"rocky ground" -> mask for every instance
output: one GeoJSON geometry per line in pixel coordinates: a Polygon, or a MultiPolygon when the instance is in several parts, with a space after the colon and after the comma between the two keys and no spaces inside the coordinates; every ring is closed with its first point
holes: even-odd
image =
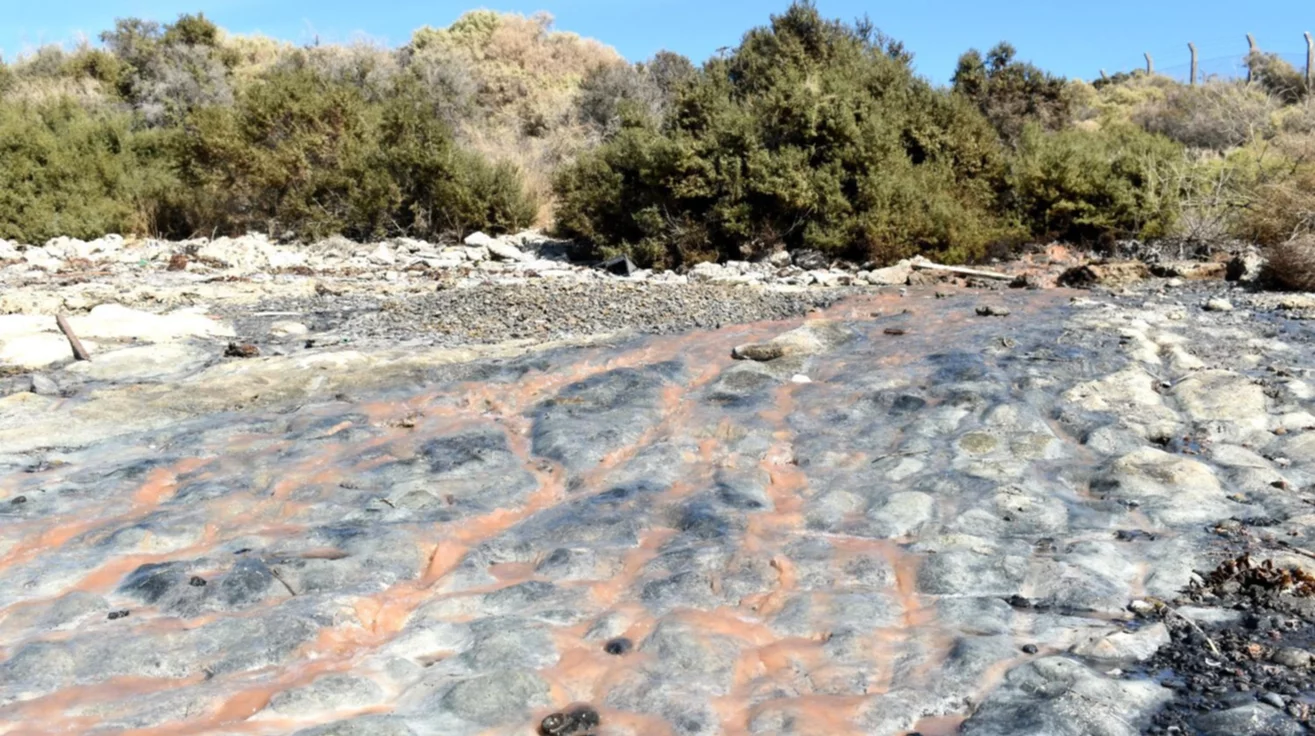
{"type": "MultiPolygon", "coordinates": [[[[1238,289],[1187,266],[1096,267],[1068,276],[1096,290],[1004,288],[1004,283],[927,282],[906,267],[903,286],[877,286],[853,269],[844,285],[772,283],[672,283],[601,274],[513,282],[406,270],[394,278],[321,272],[242,276],[226,265],[169,270],[165,247],[148,265],[95,263],[109,275],[37,276],[27,259],[4,270],[7,303],[30,313],[0,316],[0,350],[10,364],[0,414],[0,733],[401,735],[474,734],[967,734],[1306,733],[1315,685],[1315,576],[1315,393],[1310,298],[1238,289]],[[51,316],[62,311],[94,356],[74,364],[51,316]]],[[[1017,286],[1053,283],[1063,269],[1023,264],[1017,286]]]]}

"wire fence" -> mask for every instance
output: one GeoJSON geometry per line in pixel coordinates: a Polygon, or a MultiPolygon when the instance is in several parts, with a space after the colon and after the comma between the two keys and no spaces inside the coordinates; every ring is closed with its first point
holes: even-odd
{"type": "MultiPolygon", "coordinates": [[[[1247,78],[1246,53],[1237,55],[1202,58],[1198,60],[1198,81],[1207,81],[1211,79],[1230,80],[1247,78]]],[[[1154,70],[1156,74],[1168,77],[1186,83],[1190,81],[1191,75],[1190,56],[1186,62],[1163,65],[1158,57],[1154,59],[1154,70]]],[[[1306,52],[1279,52],[1274,54],[1298,70],[1304,70],[1306,63],[1306,52]]],[[[1263,53],[1273,53],[1262,49],[1263,53]]]]}

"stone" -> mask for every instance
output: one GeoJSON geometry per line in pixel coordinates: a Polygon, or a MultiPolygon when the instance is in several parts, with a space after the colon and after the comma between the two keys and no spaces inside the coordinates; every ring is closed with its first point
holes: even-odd
{"type": "Polygon", "coordinates": [[[1234,254],[1231,259],[1227,262],[1225,278],[1229,281],[1245,283],[1253,283],[1262,278],[1267,261],[1258,249],[1254,247],[1249,247],[1234,254]]]}
{"type": "Polygon", "coordinates": [[[293,321],[279,321],[270,324],[270,335],[277,337],[303,337],[309,333],[309,328],[305,325],[301,323],[293,321]]]}
{"type": "Polygon", "coordinates": [[[1062,273],[1058,278],[1059,285],[1076,288],[1089,288],[1096,286],[1116,288],[1139,282],[1152,276],[1149,267],[1140,261],[1128,261],[1124,262],[1092,263],[1072,268],[1062,273]]]}
{"type": "Polygon", "coordinates": [[[31,390],[32,393],[43,396],[59,396],[61,392],[59,385],[52,379],[44,374],[36,373],[30,376],[31,390]]]}
{"type": "Polygon", "coordinates": [[[1209,713],[1198,717],[1194,724],[1201,733],[1216,734],[1226,734],[1230,736],[1297,736],[1308,733],[1306,728],[1283,712],[1269,704],[1263,703],[1253,703],[1228,710],[1209,713]]]}
{"type": "Polygon", "coordinates": [[[792,264],[792,255],[786,250],[780,249],[772,252],[766,257],[766,262],[773,267],[778,269],[786,267],[792,264]]]}
{"type": "Polygon", "coordinates": [[[866,280],[869,284],[880,286],[886,285],[893,286],[903,286],[908,284],[909,278],[913,271],[912,266],[906,262],[892,266],[873,270],[866,275],[866,280]]]}
{"type": "Polygon", "coordinates": [[[80,338],[134,340],[152,343],[170,342],[193,337],[232,337],[236,335],[231,327],[209,317],[200,309],[184,309],[165,314],[155,314],[115,304],[101,304],[92,309],[88,315],[69,318],[69,322],[74,331],[80,338]]]}
{"type": "Polygon", "coordinates": [[[990,316],[1005,317],[1011,315],[1011,310],[1005,307],[996,305],[983,305],[976,308],[976,314],[979,316],[992,317],[990,316]]]}
{"type": "Polygon", "coordinates": [[[1312,660],[1312,656],[1310,652],[1306,650],[1292,647],[1285,647],[1276,650],[1271,656],[1271,661],[1277,664],[1297,669],[1304,669],[1310,666],[1312,660]]]}
{"type": "Polygon", "coordinates": [[[1207,301],[1204,305],[1205,311],[1218,312],[1232,312],[1234,308],[1231,302],[1222,298],[1214,298],[1207,301]]]}
{"type": "Polygon", "coordinates": [[[1227,268],[1225,263],[1214,261],[1179,261],[1159,262],[1150,267],[1152,272],[1157,277],[1195,281],[1212,280],[1224,278],[1227,268]]]}
{"type": "Polygon", "coordinates": [[[213,356],[212,352],[202,347],[185,343],[166,343],[156,345],[132,347],[97,354],[92,361],[81,361],[73,363],[66,367],[67,372],[90,380],[111,381],[139,381],[156,379],[191,372],[202,368],[213,356]]]}
{"type": "Polygon", "coordinates": [[[623,254],[618,256],[608,259],[599,264],[599,268],[609,273],[620,276],[627,277],[632,276],[638,269],[630,259],[628,255],[623,254]]]}
{"type": "Polygon", "coordinates": [[[280,717],[300,719],[314,718],[342,710],[359,710],[379,704],[384,698],[383,690],[377,683],[364,677],[342,674],[330,674],[318,678],[306,686],[280,692],[273,696],[265,710],[257,719],[268,714],[280,717]]]}
{"type": "Polygon", "coordinates": [[[490,244],[497,242],[496,239],[482,232],[478,231],[467,236],[463,242],[466,246],[487,250],[490,244]]]}
{"type": "Polygon", "coordinates": [[[385,243],[381,243],[365,257],[372,264],[387,266],[393,266],[397,261],[397,257],[391,248],[385,243]]]}
{"type": "Polygon", "coordinates": [[[1148,447],[1137,450],[1114,461],[1092,484],[1092,491],[1136,505],[1160,523],[1171,525],[1202,523],[1229,517],[1233,510],[1226,501],[1226,495],[1220,481],[1209,467],[1195,460],[1148,447]]]}
{"type": "Polygon", "coordinates": [[[792,257],[793,265],[806,271],[817,271],[829,268],[829,259],[819,251],[811,249],[802,249],[794,252],[792,257]]]}
{"type": "Polygon", "coordinates": [[[1197,422],[1228,423],[1243,431],[1266,431],[1269,424],[1269,412],[1263,387],[1242,375],[1231,371],[1219,370],[1198,371],[1176,385],[1172,392],[1185,413],[1197,422]]]}
{"type": "Polygon", "coordinates": [[[1088,736],[1095,733],[1104,736],[1136,736],[1148,721],[1151,713],[1170,699],[1170,691],[1152,682],[1144,680],[1120,680],[1102,676],[1074,660],[1062,657],[1050,657],[1029,662],[1010,671],[1003,684],[990,693],[971,717],[964,723],[960,732],[966,736],[1088,736]]]}
{"type": "Polygon", "coordinates": [[[1140,662],[1148,660],[1162,647],[1170,643],[1170,635],[1165,623],[1156,623],[1133,630],[1119,631],[1107,634],[1095,634],[1087,637],[1069,650],[1074,654],[1095,659],[1115,661],[1133,661],[1140,662]]]}
{"type": "Polygon", "coordinates": [[[521,671],[503,671],[461,681],[454,685],[443,694],[438,706],[466,721],[490,727],[517,723],[525,719],[531,708],[545,706],[549,701],[549,686],[537,674],[521,671]]]}
{"type": "Polygon", "coordinates": [[[527,262],[535,260],[533,256],[522,251],[515,246],[500,240],[490,240],[486,246],[488,251],[492,257],[502,261],[515,262],[527,262]]]}
{"type": "MultiPolygon", "coordinates": [[[[74,357],[68,340],[59,334],[36,334],[0,340],[0,366],[14,367],[24,369],[42,369],[56,364],[72,361],[74,357]]],[[[94,355],[96,351],[96,344],[83,339],[83,346],[94,355]]]]}

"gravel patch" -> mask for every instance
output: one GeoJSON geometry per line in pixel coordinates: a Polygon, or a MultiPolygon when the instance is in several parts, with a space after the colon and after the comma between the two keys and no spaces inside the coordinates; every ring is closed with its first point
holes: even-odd
{"type": "Polygon", "coordinates": [[[815,289],[792,291],[705,284],[676,285],[609,283],[575,284],[530,283],[510,285],[491,284],[439,291],[405,299],[378,299],[324,295],[310,299],[272,300],[261,303],[254,310],[231,314],[239,335],[255,338],[263,336],[274,321],[300,319],[325,343],[335,338],[346,341],[416,341],[439,346],[491,344],[520,339],[552,340],[628,331],[649,334],[671,334],[696,329],[714,329],[731,324],[787,319],[831,306],[852,293],[869,289],[815,289]]]}

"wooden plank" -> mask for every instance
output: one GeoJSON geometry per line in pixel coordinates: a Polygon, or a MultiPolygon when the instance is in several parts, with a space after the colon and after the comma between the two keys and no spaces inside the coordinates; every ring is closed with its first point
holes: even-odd
{"type": "Polygon", "coordinates": [[[76,360],[81,361],[90,361],[91,357],[73,331],[66,318],[62,314],[56,317],[58,327],[68,340],[72,348],[76,360]]]}
{"type": "Polygon", "coordinates": [[[914,269],[949,273],[962,276],[1005,281],[1013,281],[1016,277],[1012,275],[989,271],[950,266],[926,262],[915,262],[911,264],[914,269]]]}

